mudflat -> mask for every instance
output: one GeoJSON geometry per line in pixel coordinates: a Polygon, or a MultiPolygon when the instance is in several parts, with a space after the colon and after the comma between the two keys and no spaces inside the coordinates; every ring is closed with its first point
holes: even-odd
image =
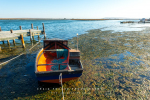
{"type": "MultiPolygon", "coordinates": [[[[78,47],[81,52],[81,60],[84,70],[82,76],[77,80],[70,81],[63,84],[64,89],[64,93],[65,99],[146,99],[150,98],[150,68],[149,70],[150,62],[149,64],[150,56],[150,39],[149,41],[150,33],[150,28],[147,28],[141,31],[134,31],[114,32],[110,30],[106,31],[103,31],[100,29],[89,30],[87,34],[79,35],[78,38],[78,43],[79,43],[78,47]]],[[[39,86],[37,81],[34,75],[34,61],[36,53],[42,46],[38,45],[39,47],[28,53],[2,66],[0,70],[1,75],[0,80],[3,80],[0,84],[0,98],[5,99],[61,99],[62,97],[61,90],[60,86],[45,85],[39,86]]],[[[77,38],[75,37],[69,40],[69,47],[76,49],[77,47],[77,38]]]]}

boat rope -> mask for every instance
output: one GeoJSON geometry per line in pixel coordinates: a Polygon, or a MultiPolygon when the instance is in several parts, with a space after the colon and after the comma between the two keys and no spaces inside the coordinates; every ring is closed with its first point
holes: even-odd
{"type": "Polygon", "coordinates": [[[29,49],[29,51],[33,49],[38,43],[40,43],[41,40],[43,40],[44,36],[38,41],[40,42],[38,42],[33,46],[29,49]]]}
{"type": "Polygon", "coordinates": [[[64,100],[64,95],[63,91],[62,78],[62,73],[60,73],[59,77],[59,81],[61,84],[62,88],[62,92],[63,100],[64,100]]]}
{"type": "MultiPolygon", "coordinates": [[[[13,60],[19,57],[24,54],[26,53],[24,52],[22,52],[22,53],[15,57],[7,61],[0,63],[0,66],[13,60]]],[[[40,41],[45,37],[43,36],[38,42],[29,49],[29,51],[33,49],[39,42],[40,44],[40,41]]]]}
{"type": "Polygon", "coordinates": [[[9,60],[2,63],[0,63],[0,66],[13,60],[19,57],[25,53],[21,53],[21,54],[9,60]]]}

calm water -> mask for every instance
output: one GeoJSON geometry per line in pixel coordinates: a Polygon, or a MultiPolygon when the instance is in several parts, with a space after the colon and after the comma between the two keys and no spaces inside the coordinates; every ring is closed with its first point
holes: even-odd
{"type": "MultiPolygon", "coordinates": [[[[132,24],[120,24],[120,21],[124,21],[122,20],[115,20],[97,21],[84,21],[66,20],[0,20],[0,25],[2,30],[5,31],[9,31],[11,29],[15,30],[19,30],[19,26],[21,25],[23,30],[24,29],[29,29],[31,28],[31,24],[32,22],[35,30],[37,26],[38,26],[41,31],[42,29],[42,23],[44,23],[45,27],[46,35],[47,33],[47,38],[54,38],[69,39],[76,36],[77,32],[79,35],[87,33],[86,31],[93,29],[111,30],[115,31],[137,31],[141,30],[146,27],[149,27],[150,25],[150,24],[136,24],[138,23],[132,24]]],[[[30,41],[29,37],[25,37],[26,42],[28,42],[30,41]]],[[[15,41],[20,43],[19,39],[18,41],[15,41]]],[[[37,40],[37,37],[34,38],[37,40]]],[[[139,20],[134,20],[137,21],[139,20]]],[[[0,43],[1,45],[1,41],[0,43]]],[[[42,35],[41,36],[42,38],[42,35]]]]}

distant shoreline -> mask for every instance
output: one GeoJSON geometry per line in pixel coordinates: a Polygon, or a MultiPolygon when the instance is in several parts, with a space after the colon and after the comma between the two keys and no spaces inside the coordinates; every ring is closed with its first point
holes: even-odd
{"type": "MultiPolygon", "coordinates": [[[[0,18],[0,20],[84,20],[84,21],[89,20],[93,21],[91,20],[95,21],[93,20],[97,21],[95,20],[124,20],[122,19],[113,18],[111,19],[112,18],[108,19],[110,18],[106,19],[85,19],[81,18],[81,19],[80,18],[76,19],[78,18],[73,19],[72,17],[72,19],[66,18],[0,18]]],[[[127,19],[130,20],[139,20],[137,19],[127,19]]]]}

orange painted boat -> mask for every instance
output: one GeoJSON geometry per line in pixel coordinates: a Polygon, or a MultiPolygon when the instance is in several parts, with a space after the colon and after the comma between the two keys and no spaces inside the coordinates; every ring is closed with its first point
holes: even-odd
{"type": "Polygon", "coordinates": [[[80,52],[79,50],[71,49],[66,45],[68,45],[68,41],[67,40],[55,39],[50,39],[48,40],[44,40],[44,48],[41,49],[38,53],[36,57],[35,68],[35,73],[37,78],[39,82],[56,83],[60,83],[59,80],[59,76],[61,72],[62,74],[62,82],[70,81],[70,80],[79,78],[82,74],[83,70],[83,67],[80,61],[80,52]]]}

